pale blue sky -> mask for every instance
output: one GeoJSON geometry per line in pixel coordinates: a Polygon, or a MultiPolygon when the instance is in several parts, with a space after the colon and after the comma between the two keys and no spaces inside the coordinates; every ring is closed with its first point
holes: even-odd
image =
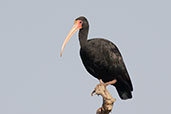
{"type": "Polygon", "coordinates": [[[64,0],[1,0],[0,3],[0,85],[0,114],[94,114],[97,108],[101,105],[102,101],[101,97],[91,97],[90,93],[99,82],[87,72],[82,64],[79,54],[79,48],[78,33],[76,33],[68,43],[64,51],[62,59],[59,55],[61,47],[64,40],[72,26],[75,18],[81,15],[86,16],[90,24],[89,38],[102,37],[108,39],[116,44],[120,50],[122,54],[134,86],[133,99],[125,101],[121,100],[113,87],[107,87],[113,96],[117,99],[113,109],[112,114],[123,114],[127,113],[132,114],[167,114],[171,113],[170,109],[171,93],[170,88],[171,72],[170,68],[171,60],[171,55],[170,51],[171,47],[171,17],[170,13],[171,9],[171,0],[110,0],[106,1],[94,0],[74,0],[70,1],[64,0]]]}

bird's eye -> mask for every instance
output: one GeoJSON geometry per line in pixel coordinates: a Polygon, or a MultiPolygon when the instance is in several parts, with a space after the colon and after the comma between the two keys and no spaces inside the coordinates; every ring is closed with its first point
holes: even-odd
{"type": "Polygon", "coordinates": [[[84,22],[80,21],[80,25],[81,24],[84,22]]]}

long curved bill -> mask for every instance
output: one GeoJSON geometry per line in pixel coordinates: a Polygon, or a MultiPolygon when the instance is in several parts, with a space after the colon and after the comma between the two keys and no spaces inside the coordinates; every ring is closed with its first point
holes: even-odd
{"type": "Polygon", "coordinates": [[[62,56],[63,51],[65,47],[65,46],[69,40],[76,31],[80,29],[78,21],[75,21],[75,23],[71,30],[70,31],[63,44],[61,50],[60,56],[62,56]]]}

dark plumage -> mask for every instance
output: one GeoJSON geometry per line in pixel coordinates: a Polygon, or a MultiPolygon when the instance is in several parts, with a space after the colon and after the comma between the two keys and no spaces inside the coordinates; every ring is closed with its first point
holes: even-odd
{"type": "Polygon", "coordinates": [[[88,40],[85,46],[80,48],[80,53],[82,61],[85,67],[89,73],[98,79],[102,79],[104,82],[108,82],[115,79],[117,80],[117,83],[113,85],[116,87],[116,88],[121,98],[124,99],[132,98],[131,90],[132,92],[133,90],[133,88],[127,71],[121,55],[117,47],[111,42],[107,40],[103,39],[91,39],[89,40],[88,40]]]}
{"type": "Polygon", "coordinates": [[[122,57],[117,47],[111,42],[105,39],[99,38],[92,39],[88,40],[87,39],[88,34],[89,26],[87,19],[84,17],[80,17],[76,19],[76,21],[79,20],[79,24],[80,22],[82,26],[79,31],[79,39],[81,48],[80,51],[80,55],[83,63],[87,71],[93,76],[98,79],[102,79],[104,83],[105,82],[108,82],[113,80],[117,80],[117,81],[114,85],[116,88],[121,99],[127,99],[132,98],[132,94],[133,88],[131,81],[122,57]]]}

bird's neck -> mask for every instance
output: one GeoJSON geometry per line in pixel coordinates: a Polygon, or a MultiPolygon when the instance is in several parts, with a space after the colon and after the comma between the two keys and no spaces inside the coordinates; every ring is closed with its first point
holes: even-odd
{"type": "Polygon", "coordinates": [[[87,41],[88,33],[88,29],[81,29],[79,32],[79,39],[80,45],[81,47],[85,46],[85,45],[87,41]]]}

